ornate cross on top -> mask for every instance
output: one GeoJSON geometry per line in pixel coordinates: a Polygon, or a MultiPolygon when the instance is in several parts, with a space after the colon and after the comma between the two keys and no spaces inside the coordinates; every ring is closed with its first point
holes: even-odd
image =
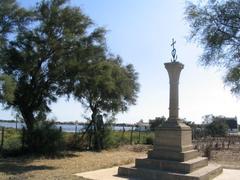
{"type": "Polygon", "coordinates": [[[172,39],[172,44],[171,45],[173,48],[171,53],[173,58],[172,59],[171,61],[174,62],[176,62],[177,59],[176,50],[174,46],[176,43],[177,42],[173,39],[175,38],[172,39]]]}

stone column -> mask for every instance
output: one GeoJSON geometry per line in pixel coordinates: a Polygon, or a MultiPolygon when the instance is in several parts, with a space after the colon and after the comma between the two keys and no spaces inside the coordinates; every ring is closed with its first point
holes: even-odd
{"type": "Polygon", "coordinates": [[[178,89],[180,73],[184,66],[182,63],[174,61],[175,62],[165,63],[165,68],[167,69],[169,76],[170,88],[170,92],[169,109],[169,121],[177,121],[179,117],[178,116],[179,107],[178,106],[178,89]]]}

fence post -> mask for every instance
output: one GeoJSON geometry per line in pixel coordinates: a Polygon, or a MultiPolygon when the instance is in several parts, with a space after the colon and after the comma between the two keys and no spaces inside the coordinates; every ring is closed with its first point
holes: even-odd
{"type": "Polygon", "coordinates": [[[75,135],[77,132],[77,124],[75,124],[75,135]]]}
{"type": "Polygon", "coordinates": [[[4,127],[2,127],[2,131],[1,140],[1,149],[3,149],[4,139],[4,127]]]}
{"type": "Polygon", "coordinates": [[[133,130],[134,126],[133,125],[131,129],[130,139],[130,143],[132,146],[132,140],[133,130]]]}
{"type": "Polygon", "coordinates": [[[139,130],[138,142],[140,145],[140,136],[141,130],[139,128],[139,130]]]}
{"type": "Polygon", "coordinates": [[[22,131],[22,151],[24,151],[24,147],[25,139],[25,128],[23,126],[22,131]]]}
{"type": "Polygon", "coordinates": [[[121,140],[122,139],[123,141],[125,130],[125,128],[123,124],[122,129],[123,127],[122,132],[121,140]]]}

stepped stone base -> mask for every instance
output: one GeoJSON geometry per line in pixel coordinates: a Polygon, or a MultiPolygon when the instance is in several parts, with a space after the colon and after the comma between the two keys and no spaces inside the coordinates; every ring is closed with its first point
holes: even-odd
{"type": "Polygon", "coordinates": [[[118,171],[118,175],[125,177],[132,178],[134,178],[144,180],[207,180],[212,179],[222,173],[222,169],[220,165],[210,164],[208,164],[208,165],[204,167],[190,173],[184,174],[180,173],[176,173],[168,171],[159,170],[155,169],[142,168],[130,167],[119,167],[118,171]]]}
{"type": "Polygon", "coordinates": [[[197,150],[192,150],[194,149],[183,152],[167,151],[160,151],[156,150],[150,151],[148,153],[148,157],[151,159],[159,159],[166,160],[181,161],[179,162],[184,161],[186,161],[194,158],[198,156],[199,156],[199,154],[197,150]]]}
{"type": "Polygon", "coordinates": [[[158,170],[159,169],[163,170],[168,171],[179,173],[183,173],[185,174],[193,172],[195,170],[208,165],[208,161],[207,158],[202,157],[198,157],[194,159],[193,159],[183,162],[172,161],[166,160],[147,159],[136,159],[136,163],[135,167],[138,168],[149,168],[158,170]]]}
{"type": "Polygon", "coordinates": [[[192,140],[191,128],[187,126],[182,122],[178,120],[171,120],[166,122],[163,126],[155,132],[154,146],[153,150],[148,152],[148,158],[144,159],[136,159],[134,167],[125,166],[119,167],[118,171],[118,175],[121,176],[140,179],[153,180],[209,180],[222,173],[222,167],[218,165],[214,164],[208,164],[208,158],[200,157],[198,151],[193,149],[192,140]]]}

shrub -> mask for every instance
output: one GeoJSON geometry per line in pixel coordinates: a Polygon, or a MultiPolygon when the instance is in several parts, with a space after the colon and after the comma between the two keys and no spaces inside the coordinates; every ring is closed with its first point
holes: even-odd
{"type": "Polygon", "coordinates": [[[86,139],[86,137],[81,138],[81,134],[75,133],[65,133],[64,144],[65,142],[65,148],[68,150],[86,150],[88,145],[87,143],[88,143],[86,139]]]}
{"type": "Polygon", "coordinates": [[[31,152],[44,154],[48,154],[50,155],[55,153],[60,150],[62,150],[64,146],[62,133],[59,129],[58,130],[54,124],[54,122],[44,121],[38,121],[34,126],[33,130],[31,131],[26,131],[26,135],[24,139],[25,144],[27,145],[27,149],[31,152]]]}
{"type": "Polygon", "coordinates": [[[213,137],[224,136],[228,135],[227,134],[228,129],[228,125],[225,122],[221,121],[213,121],[213,122],[207,125],[206,127],[207,133],[213,137]]]}
{"type": "Polygon", "coordinates": [[[4,144],[4,149],[7,150],[11,150],[9,151],[14,150],[21,149],[21,144],[20,137],[18,135],[14,135],[12,136],[11,136],[7,138],[6,139],[5,143],[4,144]]]}
{"type": "Polygon", "coordinates": [[[211,145],[208,144],[205,148],[204,151],[204,157],[207,157],[210,161],[211,157],[211,153],[212,149],[211,145]]]}
{"type": "Polygon", "coordinates": [[[150,136],[146,138],[146,144],[153,145],[153,137],[150,136]]]}
{"type": "Polygon", "coordinates": [[[120,142],[120,138],[118,135],[117,137],[115,133],[110,126],[109,126],[105,128],[103,135],[103,143],[104,149],[106,149],[115,148],[119,146],[121,141],[120,142]]]}

